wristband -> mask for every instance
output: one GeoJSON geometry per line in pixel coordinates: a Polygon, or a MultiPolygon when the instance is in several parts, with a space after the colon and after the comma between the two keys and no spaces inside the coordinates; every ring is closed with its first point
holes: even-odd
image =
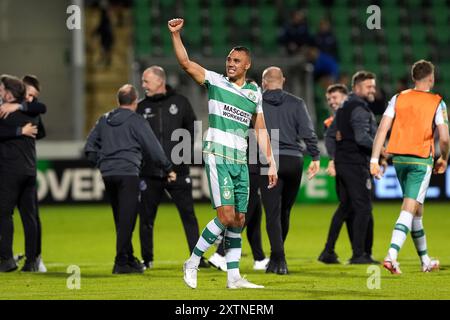
{"type": "Polygon", "coordinates": [[[377,164],[379,163],[379,159],[377,158],[371,158],[370,163],[377,164]]]}

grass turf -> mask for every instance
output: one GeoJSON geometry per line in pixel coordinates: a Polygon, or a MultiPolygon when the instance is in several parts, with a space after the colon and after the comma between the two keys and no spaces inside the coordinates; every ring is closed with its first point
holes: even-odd
{"type": "MultiPolygon", "coordinates": [[[[380,267],[381,277],[380,289],[368,289],[367,282],[371,274],[367,273],[367,266],[335,265],[323,265],[316,260],[324,245],[335,205],[298,205],[293,208],[289,234],[286,243],[286,253],[290,274],[285,277],[252,270],[253,261],[246,236],[243,237],[243,257],[241,261],[241,274],[246,275],[250,281],[265,285],[265,290],[226,290],[226,273],[211,269],[200,269],[197,290],[186,288],[182,278],[182,263],[188,256],[188,249],[180,219],[174,205],[162,205],[158,213],[155,228],[155,267],[141,275],[112,275],[114,251],[114,229],[111,209],[107,206],[54,206],[40,208],[43,227],[43,258],[49,272],[45,274],[28,274],[17,271],[0,275],[0,299],[202,299],[284,299],[450,299],[450,252],[448,231],[450,227],[450,204],[427,204],[424,221],[430,255],[440,258],[442,270],[438,273],[421,274],[419,261],[410,236],[399,255],[403,274],[395,277],[380,267]],[[81,290],[69,290],[66,285],[69,275],[66,268],[70,265],[78,265],[81,270],[81,290]]],[[[400,204],[378,204],[374,205],[375,232],[374,257],[382,261],[388,247],[393,226],[398,216],[400,204]]],[[[336,249],[343,263],[352,255],[347,234],[343,228],[336,249]]],[[[195,206],[201,230],[215,213],[207,203],[195,206]]],[[[22,226],[17,212],[14,217],[16,227],[14,253],[24,252],[22,226]]],[[[271,250],[263,224],[263,245],[267,254],[271,250]]],[[[134,232],[135,253],[140,257],[138,232],[134,232]]],[[[206,255],[214,253],[212,247],[206,255]]]]}

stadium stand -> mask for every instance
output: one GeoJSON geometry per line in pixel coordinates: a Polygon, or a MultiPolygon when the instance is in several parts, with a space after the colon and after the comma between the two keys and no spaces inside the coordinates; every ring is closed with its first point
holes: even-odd
{"type": "MultiPolygon", "coordinates": [[[[379,84],[388,95],[392,94],[398,81],[408,75],[408,69],[411,63],[421,58],[430,59],[437,67],[437,84],[435,90],[441,92],[450,87],[450,64],[444,62],[450,53],[450,32],[445,32],[450,22],[450,0],[380,0],[376,1],[338,0],[333,1],[299,0],[270,1],[262,0],[245,1],[164,0],[157,1],[134,0],[134,14],[136,58],[171,55],[169,34],[165,30],[167,18],[164,13],[173,14],[177,8],[183,8],[178,13],[187,20],[185,34],[187,46],[191,53],[213,57],[222,57],[231,46],[238,44],[246,44],[260,57],[286,54],[277,40],[282,26],[291,12],[297,9],[306,9],[309,28],[313,33],[317,32],[320,20],[324,17],[330,19],[338,44],[340,71],[351,75],[358,69],[363,68],[377,73],[379,84]],[[381,30],[368,30],[366,26],[368,15],[366,11],[367,7],[374,3],[381,7],[381,30]],[[324,3],[333,3],[325,7],[324,3]]],[[[324,105],[323,90],[316,89],[315,93],[316,97],[316,109],[324,105]]]]}

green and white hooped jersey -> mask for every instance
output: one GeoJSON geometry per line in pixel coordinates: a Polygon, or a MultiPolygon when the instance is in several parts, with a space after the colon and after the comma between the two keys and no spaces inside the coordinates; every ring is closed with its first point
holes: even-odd
{"type": "Polygon", "coordinates": [[[205,85],[208,91],[209,127],[203,145],[203,152],[217,155],[233,161],[237,163],[247,163],[247,137],[253,114],[263,112],[262,107],[262,94],[258,87],[253,84],[246,82],[241,88],[232,83],[225,76],[205,69],[205,85]]]}

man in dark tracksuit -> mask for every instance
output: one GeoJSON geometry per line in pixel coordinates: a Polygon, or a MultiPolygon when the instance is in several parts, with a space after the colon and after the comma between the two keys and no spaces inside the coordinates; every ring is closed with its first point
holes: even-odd
{"type": "Polygon", "coordinates": [[[139,185],[140,185],[139,174],[141,167],[143,155],[158,163],[168,175],[169,180],[176,180],[176,175],[172,170],[172,165],[168,160],[149,125],[141,116],[135,113],[138,95],[135,88],[130,85],[125,85],[118,90],[119,107],[101,117],[89,135],[85,147],[85,152],[88,159],[97,165],[101,172],[105,185],[105,189],[112,206],[116,231],[116,255],[113,273],[117,274],[128,273],[140,273],[144,272],[144,266],[133,256],[132,235],[136,221],[140,194],[139,185]]]}
{"type": "MultiPolygon", "coordinates": [[[[325,133],[325,143],[329,157],[330,157],[327,172],[331,177],[336,177],[336,173],[334,161],[336,130],[336,122],[333,121],[336,115],[337,110],[342,106],[348,95],[348,90],[346,86],[342,84],[333,84],[328,87],[326,93],[326,97],[328,105],[333,111],[333,115],[325,121],[326,132],[325,133]],[[331,143],[327,140],[332,140],[331,143]]],[[[329,230],[325,248],[317,260],[327,264],[335,264],[340,263],[337,255],[335,252],[335,245],[344,222],[346,223],[349,238],[351,243],[353,238],[351,209],[340,205],[333,215],[329,230]]],[[[338,186],[336,183],[336,191],[338,194],[338,186]]]]}
{"type": "MultiPolygon", "coordinates": [[[[40,85],[39,81],[37,77],[33,75],[25,75],[22,80],[26,88],[26,103],[31,104],[41,104],[38,100],[40,93],[40,85]]],[[[39,211],[38,195],[36,194],[36,204],[37,215],[38,235],[38,241],[37,252],[39,259],[39,272],[47,272],[47,269],[44,263],[41,255],[42,251],[42,226],[39,211]]],[[[44,124],[42,120],[41,114],[44,114],[46,110],[45,111],[37,115],[36,114],[38,123],[37,125],[38,135],[38,139],[42,139],[46,137],[46,132],[44,124]]],[[[38,189],[36,187],[36,193],[37,193],[38,189]]]]}
{"type": "MultiPolygon", "coordinates": [[[[37,272],[39,268],[39,255],[38,251],[39,235],[37,222],[36,177],[36,160],[35,139],[31,137],[19,136],[18,137],[0,141],[0,144],[0,186],[0,272],[12,271],[17,269],[17,264],[13,257],[13,224],[12,215],[17,204],[24,228],[25,238],[25,248],[26,262],[21,271],[37,272]]],[[[25,86],[21,80],[15,77],[5,75],[0,78],[0,96],[2,100],[12,104],[21,104],[25,96],[25,86]]],[[[20,111],[14,111],[8,115],[7,119],[0,119],[0,127],[6,126],[16,128],[21,127],[28,123],[37,124],[37,118],[29,116],[20,111]]]]}
{"type": "Polygon", "coordinates": [[[373,141],[377,130],[376,121],[368,103],[373,101],[376,87],[374,74],[364,71],[359,71],[352,78],[352,92],[337,113],[332,125],[328,131],[326,138],[327,148],[330,153],[330,157],[334,159],[336,171],[336,187],[340,202],[337,213],[344,216],[342,220],[347,219],[346,215],[351,214],[350,218],[352,222],[351,236],[353,255],[348,263],[355,264],[365,264],[378,263],[371,258],[373,239],[372,192],[372,181],[369,169],[369,164],[373,141]]]}
{"type": "Polygon", "coordinates": [[[290,213],[295,201],[301,181],[303,166],[303,155],[304,151],[300,144],[301,140],[305,142],[308,153],[312,156],[312,161],[308,171],[308,178],[311,179],[318,171],[320,167],[320,156],[317,137],[313,129],[313,125],[303,100],[282,90],[285,79],[281,70],[276,67],[271,67],[264,70],[262,85],[264,90],[263,97],[263,107],[266,126],[270,134],[274,155],[278,155],[278,185],[272,189],[267,189],[264,185],[260,185],[262,200],[266,213],[266,226],[271,246],[271,256],[266,272],[281,274],[287,274],[288,270],[284,250],[284,243],[288,234],[290,213]],[[278,141],[271,130],[278,129],[279,133],[278,141]]]}
{"type": "MultiPolygon", "coordinates": [[[[194,210],[194,203],[192,193],[192,181],[189,175],[189,168],[188,164],[192,162],[194,151],[194,123],[196,116],[187,98],[177,93],[170,87],[166,85],[166,75],[164,69],[158,66],[151,66],[144,71],[142,77],[142,83],[146,96],[138,105],[137,113],[143,115],[150,125],[164,150],[166,156],[170,159],[174,147],[179,144],[181,139],[172,140],[172,134],[177,130],[182,130],[190,137],[183,137],[183,143],[186,138],[190,139],[187,144],[191,151],[185,149],[183,154],[174,154],[180,157],[173,168],[177,175],[177,180],[173,182],[167,182],[166,173],[151,162],[145,162],[141,172],[141,203],[139,212],[140,216],[140,239],[143,262],[146,268],[152,268],[154,259],[153,240],[154,224],[158,207],[164,195],[164,191],[168,193],[178,209],[183,225],[188,244],[189,252],[192,253],[199,236],[198,222],[194,210]]],[[[202,257],[199,267],[209,267],[202,257]]]]}

